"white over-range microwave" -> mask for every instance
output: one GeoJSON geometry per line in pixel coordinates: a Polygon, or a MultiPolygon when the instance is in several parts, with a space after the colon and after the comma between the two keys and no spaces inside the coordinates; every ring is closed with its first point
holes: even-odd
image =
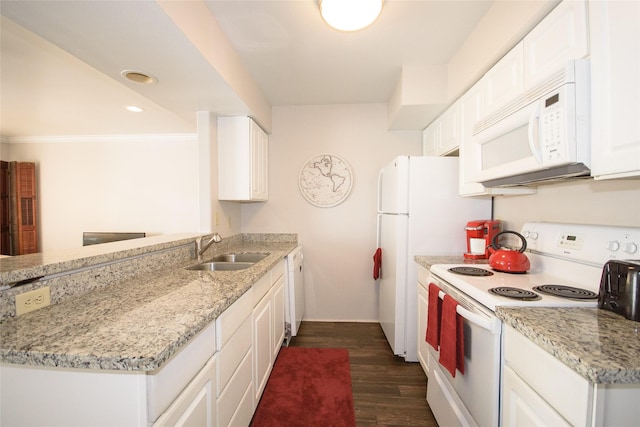
{"type": "Polygon", "coordinates": [[[523,94],[507,105],[474,125],[472,132],[472,153],[475,165],[476,181],[490,187],[521,185],[590,175],[590,131],[589,60],[571,60],[565,68],[523,94]]]}

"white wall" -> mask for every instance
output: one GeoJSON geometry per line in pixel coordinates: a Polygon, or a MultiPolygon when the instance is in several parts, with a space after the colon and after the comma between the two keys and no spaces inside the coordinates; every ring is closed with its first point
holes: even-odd
{"type": "Polygon", "coordinates": [[[387,131],[386,104],[367,104],[361,105],[304,106],[273,107],[273,130],[269,142],[269,201],[264,203],[242,205],[242,232],[287,232],[298,233],[299,241],[304,247],[305,265],[306,309],[305,318],[311,320],[377,321],[377,287],[372,277],[373,264],[372,257],[376,247],[375,239],[377,178],[379,169],[400,154],[417,155],[421,154],[421,132],[387,131]],[[352,193],[342,204],[331,208],[319,208],[308,203],[301,195],[298,186],[298,178],[301,167],[310,157],[323,153],[340,154],[350,165],[354,175],[352,193]]]}
{"type": "Polygon", "coordinates": [[[542,221],[640,227],[640,179],[632,180],[618,180],[596,181],[589,179],[557,184],[537,186],[538,190],[536,194],[531,195],[496,197],[494,203],[494,213],[497,219],[505,221],[504,225],[506,229],[519,231],[524,223],[528,221],[542,221]]]}
{"type": "Polygon", "coordinates": [[[195,135],[167,135],[154,137],[144,136],[125,137],[75,138],[72,142],[10,143],[10,160],[36,162],[42,251],[72,248],[82,246],[82,231],[143,231],[151,235],[198,231],[198,146],[195,135]]]}

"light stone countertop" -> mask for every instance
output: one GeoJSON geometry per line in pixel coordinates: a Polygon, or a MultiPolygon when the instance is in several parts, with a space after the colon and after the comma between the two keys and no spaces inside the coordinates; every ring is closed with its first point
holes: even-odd
{"type": "MultiPolygon", "coordinates": [[[[50,367],[138,371],[152,371],[158,369],[247,290],[298,245],[294,242],[244,242],[228,249],[235,251],[270,252],[269,256],[246,270],[214,272],[187,270],[182,267],[171,267],[144,274],[83,295],[67,301],[0,323],[0,362],[50,367]]],[[[197,262],[185,261],[184,267],[197,262]]]]}
{"type": "Polygon", "coordinates": [[[414,257],[414,261],[419,265],[425,268],[430,269],[431,266],[437,264],[487,264],[489,259],[477,259],[479,260],[466,259],[462,256],[458,256],[434,255],[418,255],[414,257]]]}
{"type": "Polygon", "coordinates": [[[609,311],[595,308],[520,308],[498,307],[495,313],[498,317],[591,382],[597,384],[640,384],[640,322],[632,321],[609,311]]]}

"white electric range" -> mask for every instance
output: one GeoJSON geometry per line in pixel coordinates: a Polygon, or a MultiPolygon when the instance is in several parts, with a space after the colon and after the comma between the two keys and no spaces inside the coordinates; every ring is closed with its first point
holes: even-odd
{"type": "Polygon", "coordinates": [[[429,377],[427,399],[439,425],[499,426],[499,414],[501,367],[501,343],[502,323],[494,314],[497,306],[598,307],[597,297],[603,265],[610,259],[640,259],[640,228],[551,223],[533,222],[524,224],[521,233],[527,244],[526,254],[532,266],[527,273],[508,273],[495,271],[488,265],[456,264],[436,264],[430,268],[430,281],[440,288],[440,298],[449,293],[459,304],[457,311],[464,321],[465,341],[465,373],[453,376],[438,364],[439,352],[429,346],[429,377]],[[507,297],[494,293],[499,288],[506,288],[507,297]],[[549,295],[547,287],[553,292],[560,288],[561,296],[549,295]]]}

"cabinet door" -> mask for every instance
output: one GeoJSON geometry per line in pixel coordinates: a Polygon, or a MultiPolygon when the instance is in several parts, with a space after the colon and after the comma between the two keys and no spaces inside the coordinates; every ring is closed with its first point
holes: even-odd
{"type": "Polygon", "coordinates": [[[460,133],[461,131],[460,112],[459,108],[460,104],[456,102],[445,111],[439,120],[440,122],[440,134],[438,152],[441,156],[449,154],[457,149],[460,144],[460,133]]]}
{"type": "Polygon", "coordinates": [[[524,86],[523,67],[523,45],[521,43],[517,45],[487,72],[481,81],[484,86],[484,111],[485,117],[505,107],[511,101],[523,93],[524,86]]]}
{"type": "Polygon", "coordinates": [[[604,179],[635,176],[640,176],[640,95],[640,2],[636,1],[591,1],[589,13],[591,34],[592,128],[592,174],[597,179],[604,179]]]}
{"type": "Polygon", "coordinates": [[[154,427],[176,426],[193,427],[214,427],[216,402],[215,389],[215,356],[213,356],[200,372],[178,397],[161,417],[155,422],[154,427]]]}
{"type": "Polygon", "coordinates": [[[271,292],[271,296],[273,311],[273,338],[272,342],[273,346],[273,359],[274,363],[285,337],[285,291],[284,282],[285,284],[284,276],[280,276],[274,284],[271,292]]]}
{"type": "Polygon", "coordinates": [[[241,201],[263,201],[268,199],[268,136],[250,117],[218,117],[218,196],[220,200],[241,201]]]}
{"type": "Polygon", "coordinates": [[[561,416],[543,399],[521,379],[517,375],[509,366],[504,367],[503,380],[502,419],[501,425],[505,427],[536,426],[544,427],[545,426],[568,427],[571,425],[561,416]]]}
{"type": "Polygon", "coordinates": [[[438,156],[438,136],[439,132],[438,131],[439,121],[437,120],[431,124],[423,130],[423,156],[438,156]]]}
{"type": "Polygon", "coordinates": [[[255,403],[259,400],[265,387],[272,368],[273,358],[272,354],[273,352],[271,343],[273,334],[272,330],[273,326],[273,320],[271,300],[270,294],[267,294],[255,307],[253,313],[253,348],[254,366],[253,371],[254,393],[255,403]]]}
{"type": "Polygon", "coordinates": [[[251,120],[251,167],[250,171],[251,175],[251,198],[254,200],[268,200],[268,138],[265,132],[255,123],[251,120]]]}
{"type": "Polygon", "coordinates": [[[525,86],[529,88],[564,67],[570,59],[585,58],[589,53],[589,47],[588,42],[586,0],[573,0],[562,2],[524,38],[524,76],[525,86]]]}
{"type": "Polygon", "coordinates": [[[424,286],[420,281],[418,284],[418,296],[417,300],[418,308],[418,329],[417,343],[418,355],[418,359],[424,371],[428,376],[429,372],[429,367],[428,348],[429,344],[427,344],[426,339],[427,314],[428,312],[428,285],[425,280],[424,286]]]}

